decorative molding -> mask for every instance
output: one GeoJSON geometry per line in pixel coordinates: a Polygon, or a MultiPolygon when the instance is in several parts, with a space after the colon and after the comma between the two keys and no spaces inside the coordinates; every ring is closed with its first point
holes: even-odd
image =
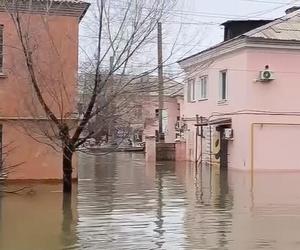
{"type": "Polygon", "coordinates": [[[48,15],[69,16],[78,17],[80,21],[85,14],[91,3],[84,2],[58,1],[41,0],[23,1],[18,1],[16,5],[12,0],[7,2],[3,1],[0,2],[0,12],[7,12],[12,11],[10,12],[18,11],[22,13],[38,14],[43,15],[48,15]]]}
{"type": "Polygon", "coordinates": [[[191,66],[195,64],[201,64],[207,61],[215,59],[217,57],[244,47],[246,39],[244,37],[243,39],[239,38],[240,39],[235,39],[221,43],[215,46],[201,52],[178,62],[181,67],[186,68],[191,66]]]}
{"type": "Polygon", "coordinates": [[[182,60],[178,62],[181,67],[186,69],[192,66],[196,66],[198,64],[202,64],[208,61],[212,61],[216,59],[229,53],[233,53],[237,52],[241,49],[252,48],[275,49],[277,49],[300,50],[300,41],[288,40],[279,40],[259,38],[245,37],[239,37],[238,39],[234,39],[211,48],[197,54],[188,58],[182,60]]]}

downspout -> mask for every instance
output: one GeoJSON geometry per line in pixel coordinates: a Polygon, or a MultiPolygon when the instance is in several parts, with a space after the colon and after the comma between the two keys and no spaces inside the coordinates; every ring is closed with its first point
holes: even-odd
{"type": "Polygon", "coordinates": [[[203,118],[201,115],[200,119],[201,125],[201,132],[200,136],[201,135],[200,139],[201,139],[200,144],[201,156],[200,154],[201,158],[201,167],[202,169],[203,159],[203,140],[202,142],[203,138],[203,125],[202,127],[203,122],[203,118]]]}
{"type": "Polygon", "coordinates": [[[210,167],[212,167],[212,141],[211,134],[212,136],[211,130],[211,126],[209,123],[210,137],[210,152],[209,150],[210,157],[209,155],[210,159],[210,167]]]}
{"type": "Polygon", "coordinates": [[[195,146],[195,166],[197,169],[198,161],[198,138],[199,130],[198,123],[199,117],[200,116],[196,115],[196,122],[197,126],[196,126],[195,141],[196,145],[195,146]]]}
{"type": "Polygon", "coordinates": [[[256,124],[252,123],[251,126],[251,131],[250,136],[251,134],[250,143],[250,147],[251,147],[250,151],[251,163],[250,161],[251,167],[250,165],[251,169],[250,171],[251,173],[251,190],[253,190],[254,178],[254,125],[256,124]]]}

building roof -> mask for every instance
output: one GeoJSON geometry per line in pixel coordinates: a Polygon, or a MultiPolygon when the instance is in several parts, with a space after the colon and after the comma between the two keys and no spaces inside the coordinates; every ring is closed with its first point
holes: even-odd
{"type": "MultiPolygon", "coordinates": [[[[113,80],[114,86],[118,86],[123,89],[124,87],[123,92],[129,91],[138,92],[151,96],[157,96],[159,90],[158,77],[154,75],[145,75],[145,76],[130,74],[127,75],[123,74],[113,74],[113,80]]],[[[164,96],[173,97],[183,96],[183,83],[179,82],[175,78],[164,77],[164,81],[163,92],[164,96]]],[[[79,81],[82,88],[81,90],[83,95],[89,96],[93,88],[94,78],[94,74],[90,73],[81,73],[79,76],[79,81]]]]}
{"type": "MultiPolygon", "coordinates": [[[[164,96],[174,97],[183,95],[183,84],[180,82],[176,81],[176,79],[173,79],[168,77],[164,77],[163,86],[163,92],[164,96]]],[[[159,85],[157,76],[150,75],[143,78],[139,78],[135,83],[139,83],[141,80],[146,87],[148,84],[147,90],[149,91],[147,91],[149,95],[154,96],[158,95],[159,85]]]]}
{"type": "Polygon", "coordinates": [[[164,85],[164,89],[163,91],[165,96],[174,97],[179,96],[183,96],[183,84],[176,81],[177,80],[165,78],[164,85]]]}
{"type": "Polygon", "coordinates": [[[224,41],[209,48],[200,52],[190,56],[182,59],[177,62],[180,63],[189,59],[225,45],[237,40],[247,38],[251,39],[272,40],[283,41],[287,42],[289,41],[293,42],[295,41],[300,42],[300,10],[297,10],[273,21],[262,26],[254,29],[234,38],[230,40],[224,41]]]}
{"type": "Polygon", "coordinates": [[[300,41],[300,10],[293,12],[283,17],[277,19],[272,22],[250,31],[244,34],[244,36],[249,37],[261,38],[266,39],[287,40],[300,41]]]}
{"type": "Polygon", "coordinates": [[[70,16],[78,17],[80,21],[85,14],[90,5],[90,3],[80,0],[32,0],[18,1],[16,2],[12,0],[5,1],[0,1],[0,12],[14,11],[18,11],[27,13],[36,14],[45,14],[45,13],[53,15],[70,16]]]}
{"type": "MultiPolygon", "coordinates": [[[[58,2],[62,2],[77,3],[84,3],[84,1],[78,0],[49,0],[48,1],[58,2]]],[[[41,1],[45,1],[43,0],[38,0],[41,1]]]]}
{"type": "Polygon", "coordinates": [[[235,19],[231,20],[228,20],[220,24],[223,26],[233,23],[239,23],[237,22],[243,23],[252,22],[256,23],[254,22],[270,22],[274,20],[272,19],[273,20],[267,19],[257,19],[253,20],[249,19],[235,19]]]}
{"type": "Polygon", "coordinates": [[[50,3],[52,2],[67,3],[84,3],[84,1],[78,0],[34,0],[37,2],[46,2],[50,3]]]}

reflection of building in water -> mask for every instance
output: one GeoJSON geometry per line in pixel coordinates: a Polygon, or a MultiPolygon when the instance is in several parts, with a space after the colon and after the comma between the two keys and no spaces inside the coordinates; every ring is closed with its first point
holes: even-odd
{"type": "Polygon", "coordinates": [[[250,174],[242,172],[224,172],[210,171],[210,169],[205,167],[195,172],[194,168],[185,168],[178,163],[176,170],[176,174],[181,183],[185,185],[187,203],[185,207],[185,214],[183,219],[185,239],[185,245],[187,249],[230,249],[234,250],[247,249],[287,249],[295,250],[299,248],[300,202],[300,192],[299,185],[300,173],[255,173],[252,184],[250,174]]]}
{"type": "Polygon", "coordinates": [[[184,231],[182,227],[184,212],[185,200],[184,187],[178,177],[177,166],[174,162],[161,162],[157,164],[156,169],[157,192],[158,200],[156,217],[157,217],[155,233],[157,233],[155,239],[155,243],[158,249],[176,249],[181,248],[184,244],[184,231]]]}
{"type": "Polygon", "coordinates": [[[185,181],[187,199],[189,202],[186,208],[184,220],[184,224],[186,239],[186,246],[190,249],[199,249],[199,245],[203,249],[224,249],[231,237],[231,224],[232,216],[231,212],[232,204],[232,198],[229,192],[226,172],[221,172],[215,168],[212,169],[204,167],[198,169],[198,171],[191,172],[191,168],[186,168],[187,171],[186,182],[185,181]],[[191,181],[193,177],[195,181],[191,181]]]}
{"type": "Polygon", "coordinates": [[[11,195],[0,197],[1,201],[0,230],[0,249],[9,250],[15,250],[19,249],[26,250],[41,249],[45,250],[62,249],[66,249],[77,244],[76,230],[77,216],[76,207],[77,197],[76,188],[74,188],[72,199],[69,199],[69,204],[63,211],[63,197],[62,193],[56,190],[61,190],[61,186],[57,185],[39,185],[34,187],[35,193],[23,194],[19,196],[11,195]]]}
{"type": "Polygon", "coordinates": [[[104,249],[155,249],[161,246],[164,249],[175,249],[184,244],[184,232],[182,228],[185,202],[185,198],[184,187],[176,176],[174,163],[164,163],[156,165],[145,165],[143,154],[118,153],[108,156],[99,157],[97,165],[94,170],[94,177],[91,176],[92,180],[88,182],[88,175],[85,175],[86,180],[83,182],[79,181],[79,203],[78,208],[80,218],[77,229],[80,244],[87,247],[91,246],[100,245],[104,249]]]}
{"type": "Polygon", "coordinates": [[[299,185],[300,173],[271,173],[271,172],[255,174],[253,185],[251,183],[251,179],[249,174],[241,172],[229,172],[229,184],[234,196],[233,216],[232,239],[229,249],[258,249],[262,248],[275,249],[285,249],[294,250],[299,249],[300,202],[300,192],[299,185]]]}
{"type": "Polygon", "coordinates": [[[72,201],[72,208],[68,202],[62,204],[62,193],[52,192],[61,188],[56,186],[44,186],[37,188],[37,193],[20,196],[6,196],[1,199],[0,232],[0,249],[9,250],[22,249],[26,250],[37,249],[49,250],[67,248],[82,248],[93,249],[99,246],[103,249],[229,249],[233,250],[272,249],[299,250],[298,230],[300,223],[300,192],[299,185],[300,173],[261,173],[253,176],[253,183],[249,173],[217,171],[206,167],[196,169],[188,164],[166,162],[144,166],[143,155],[122,153],[103,156],[94,156],[80,165],[90,168],[90,175],[85,169],[81,172],[77,207],[78,219],[76,212],[76,199],[72,201]]]}
{"type": "MultiPolygon", "coordinates": [[[[85,179],[79,182],[79,216],[84,219],[79,221],[78,230],[81,245],[90,246],[100,245],[104,249],[119,249],[123,246],[130,246],[130,244],[136,244],[140,247],[143,242],[149,242],[148,238],[152,237],[154,225],[152,220],[155,216],[155,210],[157,206],[157,194],[154,180],[155,172],[151,167],[145,167],[144,158],[144,154],[118,153],[115,153],[107,155],[94,157],[94,164],[89,163],[89,167],[94,169],[89,173],[85,170],[79,172],[85,179]]],[[[93,158],[93,156],[89,156],[86,161],[89,162],[89,158],[93,158]]]]}
{"type": "Polygon", "coordinates": [[[117,179],[116,160],[115,154],[108,154],[103,156],[97,155],[89,155],[83,154],[80,158],[79,181],[78,190],[79,194],[78,201],[78,214],[81,219],[78,223],[77,232],[80,246],[91,247],[101,243],[103,239],[106,242],[110,242],[114,233],[113,228],[107,228],[105,223],[110,220],[114,205],[115,183],[117,179]],[[99,235],[103,235],[103,238],[96,237],[95,234],[99,235]]]}
{"type": "Polygon", "coordinates": [[[117,154],[117,162],[122,162],[122,164],[117,164],[117,181],[115,182],[114,207],[111,218],[119,221],[114,226],[115,232],[120,242],[124,242],[124,248],[129,245],[125,245],[126,241],[134,249],[138,249],[142,248],[149,249],[157,248],[170,249],[176,249],[177,244],[183,241],[182,221],[181,210],[184,211],[184,197],[182,194],[182,188],[175,175],[175,162],[163,162],[156,165],[147,164],[145,167],[144,155],[133,154],[134,159],[127,154],[117,154]]]}

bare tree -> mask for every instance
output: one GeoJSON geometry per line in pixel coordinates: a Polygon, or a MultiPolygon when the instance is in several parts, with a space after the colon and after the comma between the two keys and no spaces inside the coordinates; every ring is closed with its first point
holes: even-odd
{"type": "Polygon", "coordinates": [[[12,190],[8,190],[5,185],[5,179],[6,181],[8,175],[11,173],[18,171],[18,167],[24,163],[22,162],[20,162],[10,165],[6,162],[7,157],[15,148],[14,143],[12,142],[6,145],[1,145],[0,151],[1,151],[0,170],[0,194],[3,193],[17,193],[23,190],[27,187],[23,187],[12,190]]]}
{"type": "MultiPolygon", "coordinates": [[[[70,194],[72,190],[72,160],[74,152],[103,128],[84,133],[91,122],[93,122],[96,116],[107,126],[107,114],[112,114],[113,120],[122,118],[122,113],[130,113],[130,98],[136,94],[132,86],[133,81],[153,72],[155,68],[140,73],[129,79],[124,77],[129,71],[131,63],[138,60],[138,56],[142,54],[144,46],[154,46],[149,43],[156,37],[155,31],[157,26],[157,22],[162,19],[169,9],[173,6],[174,2],[170,0],[126,0],[122,1],[106,0],[95,0],[83,28],[93,33],[93,37],[88,35],[89,45],[83,43],[81,52],[85,62],[84,71],[90,75],[92,84],[90,85],[91,91],[85,106],[82,111],[80,119],[74,113],[71,105],[67,106],[70,91],[64,70],[64,63],[60,56],[60,52],[49,29],[48,22],[54,0],[36,1],[45,6],[40,28],[48,35],[47,39],[55,52],[53,63],[48,66],[60,72],[60,78],[51,77],[50,69],[43,66],[36,55],[43,51],[43,46],[36,41],[33,35],[33,24],[28,15],[19,10],[20,5],[26,5],[29,10],[33,1],[11,0],[5,0],[6,7],[13,21],[20,43],[29,81],[34,95],[31,104],[29,103],[27,108],[32,117],[45,117],[37,121],[33,120],[28,132],[34,139],[48,144],[63,153],[62,167],[63,171],[63,191],[70,194]],[[111,85],[112,80],[117,73],[121,76],[117,84],[111,85]]],[[[145,85],[140,88],[145,92],[145,85]]]]}

